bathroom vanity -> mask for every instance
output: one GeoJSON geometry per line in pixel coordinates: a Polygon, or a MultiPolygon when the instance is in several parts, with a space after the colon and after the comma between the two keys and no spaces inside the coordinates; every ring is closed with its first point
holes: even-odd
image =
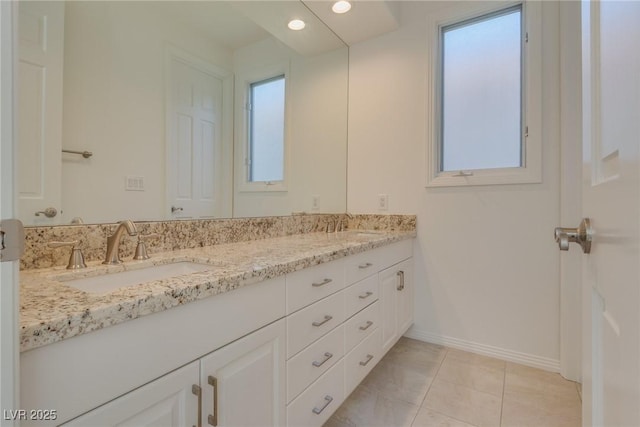
{"type": "Polygon", "coordinates": [[[338,233],[313,233],[159,253],[145,261],[129,261],[117,266],[90,265],[82,271],[69,272],[59,267],[22,271],[21,407],[28,410],[55,410],[55,419],[26,422],[41,425],[166,425],[187,426],[228,425],[321,426],[413,322],[413,299],[412,260],[414,231],[347,231],[338,233]],[[76,289],[81,280],[103,277],[126,278],[122,273],[140,270],[143,277],[158,267],[186,263],[207,266],[200,271],[168,277],[100,292],[76,289]]]}

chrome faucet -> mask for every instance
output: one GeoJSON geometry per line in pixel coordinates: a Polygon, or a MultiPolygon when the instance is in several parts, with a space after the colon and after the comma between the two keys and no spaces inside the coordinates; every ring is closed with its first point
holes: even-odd
{"type": "Polygon", "coordinates": [[[125,229],[130,236],[137,236],[137,229],[135,225],[131,220],[125,220],[120,222],[115,232],[111,236],[107,237],[107,245],[106,258],[103,264],[119,264],[122,262],[119,258],[119,247],[122,234],[125,231],[125,229]]]}

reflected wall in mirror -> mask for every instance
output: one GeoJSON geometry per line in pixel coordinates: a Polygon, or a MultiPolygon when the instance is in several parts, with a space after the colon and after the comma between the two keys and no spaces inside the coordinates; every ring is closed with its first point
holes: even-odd
{"type": "Polygon", "coordinates": [[[26,225],[68,224],[79,219],[86,223],[113,222],[126,218],[136,220],[154,220],[287,215],[297,211],[333,213],[346,211],[347,49],[337,38],[327,44],[329,31],[318,21],[307,26],[321,34],[316,43],[312,33],[301,34],[302,42],[293,38],[297,35],[272,30],[286,25],[288,12],[315,19],[300,2],[244,2],[236,6],[231,2],[146,1],[140,2],[83,1],[55,2],[20,2],[19,7],[19,80],[17,89],[19,110],[18,185],[20,217],[26,225]],[[283,180],[275,182],[247,182],[249,84],[280,69],[286,69],[283,180]],[[91,152],[90,157],[61,151],[91,152]]]}

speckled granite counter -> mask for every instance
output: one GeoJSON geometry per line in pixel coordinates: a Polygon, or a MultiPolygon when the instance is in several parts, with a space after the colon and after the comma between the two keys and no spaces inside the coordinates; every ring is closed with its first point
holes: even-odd
{"type": "Polygon", "coordinates": [[[416,236],[416,231],[369,232],[360,230],[337,233],[313,233],[174,251],[154,254],[151,259],[143,261],[125,260],[124,264],[116,266],[106,266],[96,262],[89,263],[88,268],[78,271],[70,271],[62,267],[21,271],[21,303],[20,320],[21,336],[20,349],[25,351],[184,304],[308,267],[372,249],[416,236]],[[127,270],[182,261],[188,261],[212,265],[210,270],[164,280],[158,280],[120,289],[104,294],[93,294],[74,289],[65,284],[65,280],[127,270]]]}

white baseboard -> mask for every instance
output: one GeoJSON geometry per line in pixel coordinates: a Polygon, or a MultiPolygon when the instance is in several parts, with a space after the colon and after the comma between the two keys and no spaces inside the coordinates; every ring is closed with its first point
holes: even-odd
{"type": "Polygon", "coordinates": [[[465,351],[495,358],[541,369],[553,372],[560,372],[560,362],[559,360],[533,355],[483,344],[440,335],[418,330],[411,328],[403,335],[406,337],[465,351]]]}

